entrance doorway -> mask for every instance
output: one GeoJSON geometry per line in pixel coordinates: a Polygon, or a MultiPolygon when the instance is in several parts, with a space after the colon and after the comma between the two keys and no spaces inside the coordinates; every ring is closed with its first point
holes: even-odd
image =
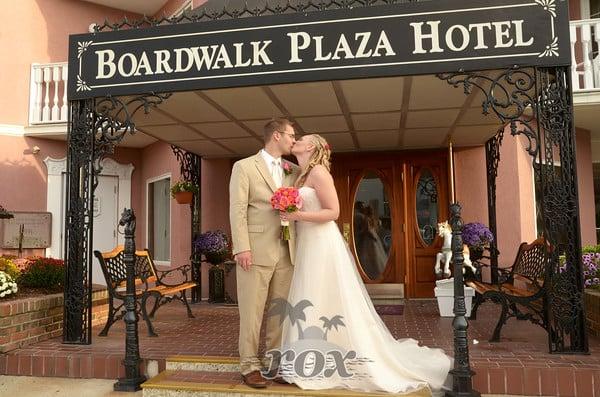
{"type": "Polygon", "coordinates": [[[354,255],[358,271],[366,284],[400,284],[403,288],[405,297],[421,298],[433,296],[435,256],[443,243],[437,233],[437,223],[447,220],[448,197],[447,170],[447,156],[445,151],[412,151],[408,152],[357,154],[339,154],[334,156],[332,170],[339,196],[340,208],[339,226],[354,255]]]}

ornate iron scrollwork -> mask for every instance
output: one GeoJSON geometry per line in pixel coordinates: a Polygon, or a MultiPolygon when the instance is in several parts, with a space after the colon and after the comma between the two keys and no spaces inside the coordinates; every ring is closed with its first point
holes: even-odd
{"type": "Polygon", "coordinates": [[[219,9],[214,9],[208,4],[194,10],[186,12],[178,16],[154,18],[145,16],[137,20],[131,20],[125,18],[119,22],[113,23],[106,20],[101,24],[94,25],[94,32],[111,31],[145,28],[163,25],[186,23],[225,19],[235,19],[247,17],[255,17],[265,15],[273,15],[293,13],[302,13],[335,9],[347,9],[361,7],[409,2],[408,0],[338,0],[295,2],[288,0],[282,0],[271,3],[267,1],[262,5],[250,5],[245,1],[242,8],[230,8],[226,5],[219,9]]]}
{"type": "MultiPolygon", "coordinates": [[[[466,94],[471,93],[473,87],[480,89],[486,96],[482,104],[483,114],[494,112],[502,124],[498,133],[486,143],[486,153],[490,226],[496,236],[496,178],[504,129],[508,124],[512,135],[524,135],[528,141],[527,153],[531,156],[535,180],[539,185],[544,234],[553,247],[549,257],[549,270],[546,282],[550,283],[547,312],[549,317],[549,347],[551,352],[588,352],[588,346],[583,297],[583,269],[582,265],[575,153],[575,136],[573,124],[569,67],[510,69],[500,73],[496,78],[491,78],[488,74],[479,72],[437,74],[439,78],[456,87],[462,85],[466,94]],[[566,265],[562,268],[559,260],[560,255],[564,255],[566,265]]],[[[497,266],[497,252],[495,244],[491,253],[493,265],[497,266]]]]}
{"type": "Polygon", "coordinates": [[[91,275],[93,228],[93,209],[94,191],[98,184],[98,176],[101,172],[101,160],[107,155],[113,152],[115,146],[123,139],[126,134],[135,132],[135,125],[132,119],[135,113],[141,109],[146,113],[167,98],[172,94],[145,94],[127,100],[120,98],[108,98],[71,101],[70,106],[70,120],[68,134],[67,175],[67,199],[65,219],[65,250],[66,268],[63,341],[66,343],[91,344],[91,275]]]}
{"type": "MultiPolygon", "coordinates": [[[[190,203],[191,215],[191,243],[192,251],[191,255],[192,271],[192,280],[198,284],[192,289],[191,296],[192,303],[197,303],[201,301],[201,255],[194,247],[193,243],[200,234],[201,224],[200,214],[201,210],[200,201],[200,192],[194,195],[192,203],[190,203]]],[[[184,180],[191,182],[199,186],[201,171],[201,157],[193,153],[184,150],[176,146],[171,145],[172,150],[177,159],[180,164],[180,173],[184,180]]]]}

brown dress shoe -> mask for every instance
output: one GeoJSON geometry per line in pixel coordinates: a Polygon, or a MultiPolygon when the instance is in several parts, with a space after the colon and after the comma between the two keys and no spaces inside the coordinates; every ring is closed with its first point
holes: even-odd
{"type": "Polygon", "coordinates": [[[286,381],[283,377],[279,376],[278,376],[274,378],[273,377],[272,381],[279,384],[291,384],[290,382],[286,381]]]}
{"type": "Polygon", "coordinates": [[[242,379],[245,384],[253,388],[266,388],[267,386],[267,382],[262,376],[260,372],[261,371],[256,370],[244,375],[242,375],[242,379]]]}

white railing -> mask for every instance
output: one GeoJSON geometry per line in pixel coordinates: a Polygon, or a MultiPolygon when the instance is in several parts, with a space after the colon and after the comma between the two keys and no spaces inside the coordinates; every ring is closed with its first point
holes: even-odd
{"type": "Polygon", "coordinates": [[[570,28],[571,52],[572,62],[572,78],[574,91],[589,91],[600,90],[600,19],[587,19],[589,20],[570,21],[570,28]]]}
{"type": "Polygon", "coordinates": [[[61,63],[33,64],[31,68],[30,98],[29,119],[31,125],[39,124],[60,123],[67,123],[68,115],[67,86],[67,62],[61,63]]]}

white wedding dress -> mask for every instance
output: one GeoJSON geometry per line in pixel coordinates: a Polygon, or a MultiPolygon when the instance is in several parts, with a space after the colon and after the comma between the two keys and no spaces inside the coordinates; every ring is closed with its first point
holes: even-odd
{"type": "MultiPolygon", "coordinates": [[[[393,393],[406,393],[428,387],[434,392],[443,388],[451,366],[451,359],[442,350],[419,346],[417,341],[412,339],[395,340],[376,312],[355,266],[354,259],[338,229],[336,223],[332,221],[324,223],[296,222],[297,244],[294,273],[288,300],[288,314],[283,322],[282,353],[292,351],[280,363],[279,369],[284,378],[304,389],[350,389],[369,392],[381,391],[393,393]],[[346,358],[340,366],[340,356],[346,358]]],[[[303,211],[318,211],[321,207],[314,188],[300,187],[300,193],[304,201],[303,211]]]]}

